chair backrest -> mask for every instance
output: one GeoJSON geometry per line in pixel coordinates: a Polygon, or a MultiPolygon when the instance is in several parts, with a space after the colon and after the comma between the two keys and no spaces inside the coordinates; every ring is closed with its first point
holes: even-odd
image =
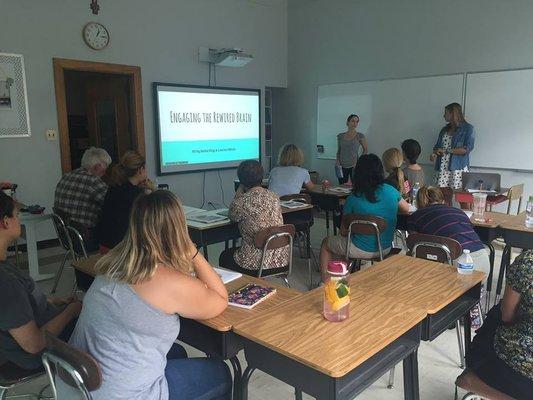
{"type": "Polygon", "coordinates": [[[459,242],[451,238],[433,235],[414,233],[407,236],[407,246],[411,255],[417,258],[421,258],[442,263],[452,264],[452,262],[460,256],[462,252],[462,248],[459,242]]]}
{"type": "Polygon", "coordinates": [[[72,245],[70,237],[65,223],[63,219],[60,215],[54,213],[50,215],[59,240],[61,246],[67,251],[71,251],[72,245]]]}
{"type": "MultiPolygon", "coordinates": [[[[295,234],[295,227],[291,224],[284,225],[266,228],[256,233],[254,237],[254,243],[255,247],[262,250],[262,256],[259,271],[259,277],[261,276],[264,266],[267,254],[267,251],[289,246],[288,274],[290,274],[292,267],[292,252],[293,238],[295,234]]],[[[285,266],[283,264],[280,268],[285,266]]]]}
{"type": "Polygon", "coordinates": [[[72,251],[74,254],[74,258],[77,260],[88,257],[83,238],[81,234],[77,229],[72,226],[67,226],[67,231],[68,231],[72,246],[72,251]]]}
{"type": "Polygon", "coordinates": [[[307,204],[312,204],[311,197],[309,194],[303,193],[297,193],[299,194],[294,194],[282,196],[280,198],[281,201],[290,201],[288,200],[296,201],[307,204]]]}
{"type": "Polygon", "coordinates": [[[449,206],[449,207],[453,207],[453,199],[454,193],[452,188],[450,187],[442,187],[440,188],[444,198],[445,204],[449,206]]]}
{"type": "Polygon", "coordinates": [[[507,210],[507,214],[510,214],[511,208],[511,202],[518,199],[519,201],[517,210],[517,214],[519,214],[521,209],[522,198],[524,190],[524,184],[517,184],[519,185],[514,185],[509,189],[508,196],[509,201],[507,210]]]}
{"type": "Polygon", "coordinates": [[[102,374],[99,366],[96,360],[87,353],[64,342],[54,336],[48,332],[45,332],[46,348],[42,356],[43,362],[50,381],[55,399],[66,399],[68,394],[59,393],[63,388],[67,388],[69,395],[73,389],[83,395],[85,400],[91,400],[91,396],[89,392],[97,389],[101,386],[102,380],[102,374]],[[64,384],[57,386],[59,380],[64,384]]]}
{"type": "Polygon", "coordinates": [[[378,247],[378,251],[380,256],[380,260],[383,260],[383,252],[381,242],[380,233],[384,232],[387,228],[387,224],[386,220],[380,217],[376,216],[356,214],[345,214],[342,219],[342,226],[346,227],[348,231],[347,237],[346,256],[347,261],[349,258],[349,254],[351,238],[352,235],[375,235],[378,247]]]}

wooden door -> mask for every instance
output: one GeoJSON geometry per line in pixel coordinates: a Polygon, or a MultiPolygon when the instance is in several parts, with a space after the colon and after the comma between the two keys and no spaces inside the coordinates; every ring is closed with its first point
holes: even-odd
{"type": "Polygon", "coordinates": [[[89,142],[91,146],[104,148],[115,162],[116,162],[125,151],[135,148],[135,144],[133,136],[131,120],[129,88],[130,83],[128,77],[116,76],[108,76],[102,77],[92,77],[87,80],[86,85],[86,100],[89,134],[89,142]]]}

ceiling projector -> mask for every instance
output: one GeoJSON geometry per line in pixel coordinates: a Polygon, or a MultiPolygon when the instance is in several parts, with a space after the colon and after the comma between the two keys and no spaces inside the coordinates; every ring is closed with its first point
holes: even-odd
{"type": "Polygon", "coordinates": [[[253,56],[249,54],[244,53],[242,48],[231,48],[213,49],[205,47],[199,47],[199,61],[212,63],[218,66],[229,67],[240,67],[244,66],[253,60],[253,56]]]}

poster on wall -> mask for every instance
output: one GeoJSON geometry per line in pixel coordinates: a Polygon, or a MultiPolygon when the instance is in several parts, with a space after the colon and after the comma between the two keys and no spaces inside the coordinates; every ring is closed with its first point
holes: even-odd
{"type": "Polygon", "coordinates": [[[26,137],[31,136],[29,117],[25,72],[23,56],[15,54],[0,53],[0,138],[26,137]]]}

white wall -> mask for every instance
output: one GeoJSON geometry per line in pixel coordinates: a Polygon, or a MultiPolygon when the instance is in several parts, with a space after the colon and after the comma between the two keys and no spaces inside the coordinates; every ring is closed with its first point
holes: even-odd
{"type": "MultiPolygon", "coordinates": [[[[222,47],[242,47],[255,56],[255,60],[244,68],[217,68],[217,83],[221,86],[260,88],[267,86],[287,86],[287,0],[159,0],[155,1],[119,0],[100,2],[100,15],[94,17],[89,8],[89,1],[55,0],[40,1],[30,0],[0,0],[0,51],[23,54],[25,59],[32,138],[0,139],[0,180],[9,180],[20,184],[19,198],[28,203],[38,203],[49,208],[53,205],[54,188],[61,175],[59,141],[45,141],[44,130],[58,127],[55,99],[52,58],[56,57],[141,66],[142,74],[146,151],[149,174],[155,178],[156,156],[151,83],[155,81],[206,85],[208,81],[208,66],[197,62],[197,50],[199,46],[222,47]],[[91,50],[83,42],[81,32],[85,23],[93,20],[103,23],[109,29],[111,39],[109,47],[102,51],[91,50]]],[[[192,173],[161,178],[160,183],[168,183],[186,204],[199,206],[202,200],[202,174],[192,173]]],[[[206,201],[223,202],[216,172],[208,172],[206,179],[206,201]]],[[[221,171],[226,203],[233,197],[234,170],[221,171]]],[[[40,233],[40,239],[54,237],[50,230],[43,227],[40,233]]]]}
{"type": "MultiPolygon", "coordinates": [[[[389,78],[446,74],[458,72],[533,67],[533,53],[530,45],[533,39],[533,25],[531,21],[533,2],[529,0],[469,0],[449,0],[445,2],[434,0],[294,0],[289,2],[289,86],[281,102],[286,111],[281,135],[285,141],[290,139],[306,150],[310,167],[319,171],[322,176],[334,178],[333,161],[315,159],[316,140],[317,86],[321,84],[389,78]]],[[[533,194],[533,174],[508,171],[497,171],[502,173],[502,185],[507,186],[522,182],[526,184],[526,193],[533,194]]],[[[522,140],[533,140],[532,134],[522,140]]],[[[399,138],[397,143],[390,143],[398,146],[403,138],[399,138]]],[[[384,149],[369,149],[379,153],[384,149]]],[[[493,116],[500,119],[506,116],[493,116]]],[[[428,155],[421,157],[426,161],[428,155]]]]}

